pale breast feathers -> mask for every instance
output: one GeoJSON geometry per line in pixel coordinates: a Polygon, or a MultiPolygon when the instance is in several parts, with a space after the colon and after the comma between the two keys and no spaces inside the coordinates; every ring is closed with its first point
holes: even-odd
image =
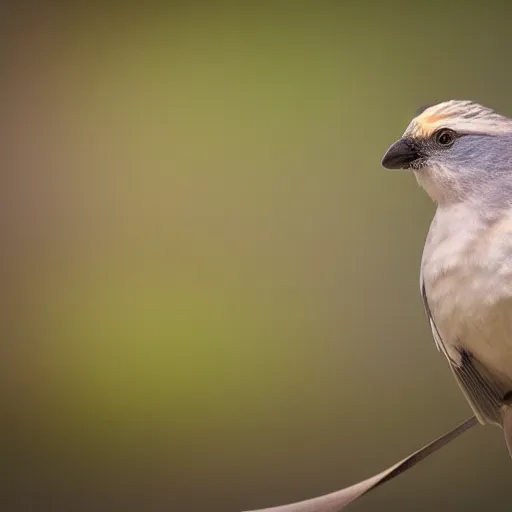
{"type": "Polygon", "coordinates": [[[470,403],[481,421],[498,422],[502,396],[512,385],[512,216],[506,216],[488,224],[472,211],[469,206],[458,205],[438,209],[427,238],[423,256],[421,273],[423,298],[436,344],[449,359],[455,376],[470,403]]]}

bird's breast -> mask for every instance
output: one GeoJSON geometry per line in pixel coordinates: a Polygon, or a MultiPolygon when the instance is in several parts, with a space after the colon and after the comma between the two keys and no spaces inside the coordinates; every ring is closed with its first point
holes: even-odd
{"type": "Polygon", "coordinates": [[[422,262],[422,273],[430,309],[445,345],[452,350],[459,346],[478,356],[480,360],[487,360],[494,368],[504,356],[512,377],[512,219],[502,219],[491,224],[484,222],[471,209],[460,206],[447,210],[438,210],[428,235],[422,262]]]}

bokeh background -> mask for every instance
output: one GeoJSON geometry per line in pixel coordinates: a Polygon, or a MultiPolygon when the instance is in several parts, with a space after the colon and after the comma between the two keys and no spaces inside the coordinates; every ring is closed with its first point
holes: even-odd
{"type": "MultiPolygon", "coordinates": [[[[193,3],[98,5],[80,2],[67,6],[12,7],[2,13],[0,93],[1,168],[0,205],[2,299],[0,377],[1,511],[120,511],[233,512],[294,501],[336,490],[381,470],[468,417],[471,413],[443,358],[434,347],[419,297],[418,272],[422,248],[434,207],[409,174],[381,170],[380,159],[390,143],[399,137],[419,106],[450,98],[473,99],[512,116],[510,48],[511,3],[397,2],[304,2],[193,3]]],[[[413,470],[351,506],[354,511],[510,511],[511,465],[499,429],[478,427],[413,470]]]]}

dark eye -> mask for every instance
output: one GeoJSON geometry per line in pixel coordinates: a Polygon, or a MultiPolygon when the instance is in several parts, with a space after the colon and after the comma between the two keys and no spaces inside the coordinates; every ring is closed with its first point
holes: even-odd
{"type": "Polygon", "coordinates": [[[454,132],[450,130],[444,129],[436,133],[435,138],[436,142],[440,145],[444,147],[447,147],[451,145],[455,140],[455,134],[454,132]]]}

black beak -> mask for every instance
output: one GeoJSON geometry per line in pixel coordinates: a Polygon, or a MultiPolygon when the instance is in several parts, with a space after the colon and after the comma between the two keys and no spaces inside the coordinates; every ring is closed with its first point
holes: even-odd
{"type": "Polygon", "coordinates": [[[410,164],[420,156],[417,145],[411,138],[402,138],[393,144],[386,152],[382,160],[382,166],[388,169],[405,169],[409,168],[410,164]]]}

